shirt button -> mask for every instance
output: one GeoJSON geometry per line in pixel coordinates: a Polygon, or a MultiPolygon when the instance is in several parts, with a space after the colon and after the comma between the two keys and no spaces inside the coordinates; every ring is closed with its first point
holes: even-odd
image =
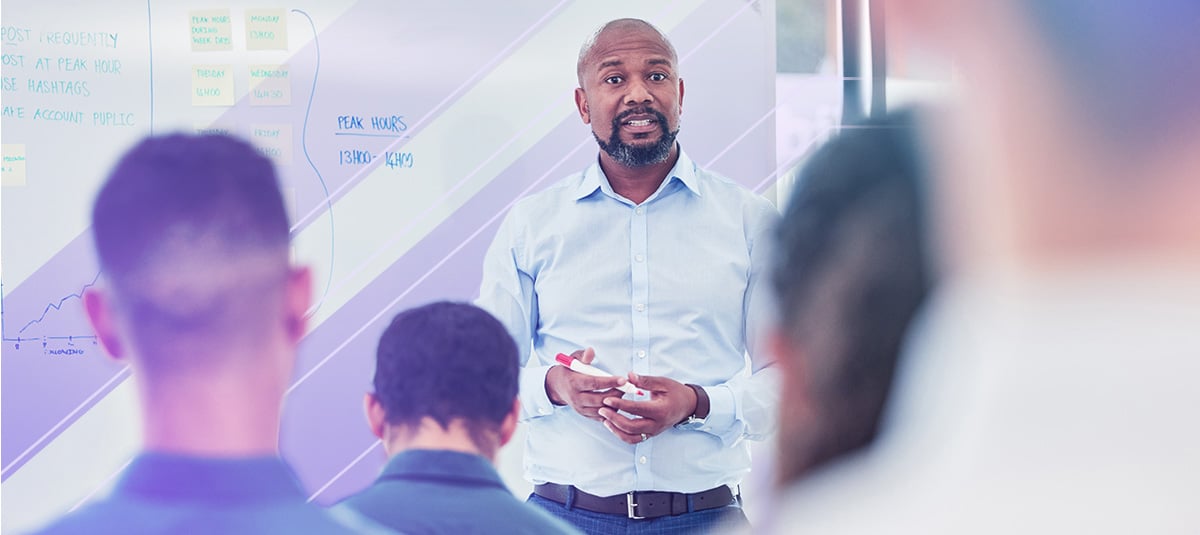
{"type": "Polygon", "coordinates": [[[544,414],[549,414],[549,410],[545,408],[539,408],[538,412],[541,414],[546,415],[544,414]]]}
{"type": "Polygon", "coordinates": [[[646,354],[646,351],[644,350],[641,350],[637,351],[637,356],[640,358],[645,358],[646,354]]]}
{"type": "Polygon", "coordinates": [[[635,305],[635,309],[639,312],[645,311],[646,308],[645,304],[639,303],[635,305]]]}
{"type": "Polygon", "coordinates": [[[643,255],[640,254],[636,254],[634,258],[636,262],[643,262],[645,259],[643,255]]]}
{"type": "Polygon", "coordinates": [[[641,458],[640,456],[639,463],[642,464],[646,464],[647,462],[647,458],[646,456],[642,456],[641,458]]]}
{"type": "Polygon", "coordinates": [[[635,209],[635,213],[639,215],[643,214],[644,213],[644,209],[641,207],[639,207],[635,209]]]}

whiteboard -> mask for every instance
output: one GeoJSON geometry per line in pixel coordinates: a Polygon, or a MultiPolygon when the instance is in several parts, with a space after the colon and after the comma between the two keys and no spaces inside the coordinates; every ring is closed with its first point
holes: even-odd
{"type": "MultiPolygon", "coordinates": [[[[2,483],[4,530],[26,529],[103,492],[139,446],[136,401],[127,369],[105,358],[94,342],[79,305],[79,294],[100,277],[88,230],[90,203],[104,176],[120,153],[148,133],[222,131],[245,137],[277,163],[292,223],[295,260],[314,267],[318,302],[286,402],[281,449],[316,502],[330,503],[371,482],[385,458],[361,417],[361,395],[370,388],[375,343],[387,322],[397,311],[436,299],[472,300],[478,290],[483,252],[511,203],[589,165],[596,158],[597,146],[573,106],[576,56],[581,42],[605,21],[620,17],[642,17],[667,32],[678,50],[687,89],[680,142],[696,162],[761,192],[774,181],[774,3],[738,0],[615,1],[593,2],[564,0],[403,2],[383,1],[209,2],[30,0],[3,4],[2,181],[0,199],[3,324],[2,483]]],[[[519,467],[500,466],[506,477],[519,477],[519,467]]]]}

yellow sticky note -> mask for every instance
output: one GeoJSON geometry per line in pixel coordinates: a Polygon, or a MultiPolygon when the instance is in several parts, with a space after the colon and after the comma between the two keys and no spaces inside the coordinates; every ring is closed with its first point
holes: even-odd
{"type": "Polygon", "coordinates": [[[192,76],[192,106],[231,106],[235,104],[234,83],[231,65],[193,65],[192,76]]]}
{"type": "Polygon", "coordinates": [[[247,50],[287,50],[288,45],[287,34],[287,22],[285,10],[280,8],[269,8],[265,9],[246,9],[246,26],[247,50]]]}
{"type": "Polygon", "coordinates": [[[291,104],[291,89],[288,65],[249,65],[250,93],[250,104],[257,106],[279,106],[291,104]]]}
{"type": "Polygon", "coordinates": [[[217,124],[205,122],[203,123],[198,122],[194,124],[194,132],[199,135],[236,135],[236,125],[232,124],[217,124]]]}
{"type": "Polygon", "coordinates": [[[4,144],[0,146],[0,158],[2,158],[2,167],[0,167],[0,183],[3,186],[26,186],[26,180],[25,149],[25,144],[4,144]]]}
{"type": "Polygon", "coordinates": [[[221,51],[232,50],[232,20],[229,9],[209,9],[207,10],[194,10],[189,12],[190,39],[192,51],[221,51]]]}
{"type": "Polygon", "coordinates": [[[292,161],[292,126],[287,124],[255,124],[250,127],[251,140],[261,154],[271,159],[278,165],[290,165],[292,161]]]}

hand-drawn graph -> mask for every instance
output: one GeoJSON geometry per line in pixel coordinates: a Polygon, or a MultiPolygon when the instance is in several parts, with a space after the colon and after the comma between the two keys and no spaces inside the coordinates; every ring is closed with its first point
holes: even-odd
{"type": "Polygon", "coordinates": [[[99,277],[99,272],[90,283],[85,284],[79,291],[63,297],[56,302],[48,303],[39,317],[30,320],[16,330],[16,335],[12,337],[8,336],[7,323],[3,309],[3,283],[0,281],[0,332],[6,345],[11,344],[11,350],[20,351],[23,342],[28,348],[32,344],[35,348],[40,341],[40,347],[44,355],[83,355],[85,350],[76,346],[76,342],[82,343],[88,341],[94,347],[96,338],[91,332],[72,334],[41,334],[40,336],[24,335],[29,329],[43,322],[48,314],[55,311],[61,311],[64,304],[69,301],[81,299],[84,291],[95,284],[99,277]],[[64,342],[69,348],[56,347],[64,342]],[[52,349],[51,343],[56,344],[52,349]]]}

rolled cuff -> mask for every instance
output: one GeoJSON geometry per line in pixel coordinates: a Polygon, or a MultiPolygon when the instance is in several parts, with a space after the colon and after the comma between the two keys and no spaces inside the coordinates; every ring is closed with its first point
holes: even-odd
{"type": "Polygon", "coordinates": [[[551,366],[533,366],[520,369],[519,384],[519,396],[522,408],[521,413],[521,422],[553,414],[558,406],[554,405],[548,396],[545,386],[546,376],[551,366]]]}

